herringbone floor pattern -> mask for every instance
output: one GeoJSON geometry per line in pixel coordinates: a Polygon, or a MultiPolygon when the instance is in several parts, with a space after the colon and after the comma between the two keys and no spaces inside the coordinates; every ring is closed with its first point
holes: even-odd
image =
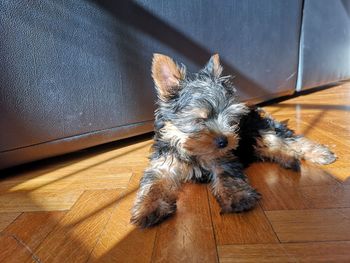
{"type": "Polygon", "coordinates": [[[151,144],[151,134],[114,143],[1,172],[0,187],[0,262],[218,262],[350,262],[350,82],[335,87],[284,101],[264,108],[279,120],[289,119],[289,127],[323,144],[328,144],[339,157],[335,164],[319,167],[304,163],[300,173],[285,170],[272,163],[256,163],[246,170],[252,184],[264,195],[257,208],[247,213],[220,215],[218,206],[205,185],[186,185],[180,197],[176,215],[159,226],[150,229],[140,230],[129,224],[129,213],[142,172],[148,162],[147,158],[151,144]]]}

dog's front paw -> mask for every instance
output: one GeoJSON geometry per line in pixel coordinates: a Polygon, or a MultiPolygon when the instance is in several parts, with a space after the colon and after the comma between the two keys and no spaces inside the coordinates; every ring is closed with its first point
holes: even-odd
{"type": "Polygon", "coordinates": [[[248,190],[244,190],[237,192],[234,193],[228,197],[223,198],[219,198],[219,203],[221,207],[221,213],[228,213],[233,212],[237,213],[249,210],[256,206],[257,202],[261,198],[261,194],[256,191],[256,190],[252,188],[248,190]]]}
{"type": "Polygon", "coordinates": [[[132,209],[132,215],[130,221],[133,224],[142,228],[153,226],[161,222],[167,218],[171,215],[175,213],[176,209],[176,201],[171,202],[160,199],[159,200],[149,201],[150,202],[145,201],[145,200],[139,203],[136,203],[132,209]]]}
{"type": "Polygon", "coordinates": [[[312,150],[310,154],[309,152],[310,157],[309,158],[310,161],[315,163],[324,165],[333,163],[337,158],[337,156],[327,147],[323,145],[318,145],[318,146],[313,149],[312,150]]]}

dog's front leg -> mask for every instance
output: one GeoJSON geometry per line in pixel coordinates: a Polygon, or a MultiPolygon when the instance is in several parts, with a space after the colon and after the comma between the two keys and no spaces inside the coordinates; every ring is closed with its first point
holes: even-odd
{"type": "Polygon", "coordinates": [[[183,168],[181,163],[171,156],[167,156],[151,161],[150,167],[145,171],[140,183],[140,187],[133,207],[131,211],[132,216],[131,216],[130,222],[143,228],[151,226],[159,223],[171,215],[176,212],[176,201],[178,196],[178,192],[181,185],[183,168]]]}
{"type": "Polygon", "coordinates": [[[249,185],[247,177],[244,175],[241,164],[237,162],[226,162],[214,167],[213,171],[212,192],[221,207],[221,213],[238,212],[249,210],[254,207],[261,196],[254,188],[249,185]]]}

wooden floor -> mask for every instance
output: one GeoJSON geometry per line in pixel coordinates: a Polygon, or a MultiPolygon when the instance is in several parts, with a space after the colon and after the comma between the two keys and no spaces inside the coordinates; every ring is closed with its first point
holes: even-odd
{"type": "Polygon", "coordinates": [[[135,229],[129,222],[131,207],[142,171],[146,166],[151,141],[150,135],[102,146],[5,172],[1,172],[0,189],[0,262],[219,262],[350,262],[350,82],[339,86],[295,98],[265,108],[279,120],[289,119],[289,125],[298,132],[329,146],[340,158],[333,164],[322,167],[304,164],[300,173],[289,171],[269,163],[256,163],[246,170],[252,184],[264,195],[257,208],[247,213],[220,215],[218,205],[205,185],[186,185],[180,197],[176,215],[157,227],[144,230],[135,229]]]}

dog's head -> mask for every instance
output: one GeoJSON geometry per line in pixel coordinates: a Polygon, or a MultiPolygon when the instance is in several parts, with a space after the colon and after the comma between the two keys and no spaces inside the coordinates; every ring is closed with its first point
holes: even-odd
{"type": "Polygon", "coordinates": [[[217,54],[213,55],[204,68],[197,73],[190,76],[186,76],[186,70],[184,66],[179,67],[171,58],[164,55],[155,54],[153,58],[152,71],[152,75],[156,88],[158,96],[158,108],[156,112],[156,131],[160,135],[160,139],[169,142],[182,153],[188,156],[192,156],[210,158],[214,158],[222,156],[230,150],[237,148],[239,138],[237,134],[239,122],[242,115],[248,112],[248,108],[244,104],[240,103],[235,95],[236,91],[230,80],[230,76],[221,76],[222,68],[217,54]]]}

